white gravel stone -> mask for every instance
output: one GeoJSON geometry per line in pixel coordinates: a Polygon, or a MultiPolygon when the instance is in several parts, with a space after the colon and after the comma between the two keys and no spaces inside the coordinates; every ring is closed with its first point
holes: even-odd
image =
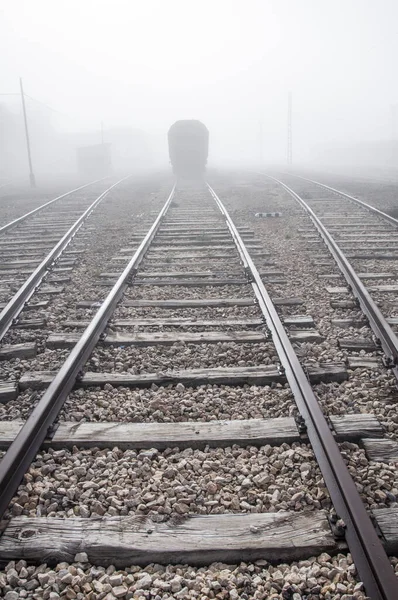
{"type": "MultiPolygon", "coordinates": [[[[24,596],[25,589],[18,584],[7,588],[4,597],[14,600],[20,597],[54,599],[61,597],[84,599],[124,598],[162,600],[168,598],[198,598],[205,600],[216,598],[252,600],[278,599],[337,600],[366,600],[362,585],[359,581],[350,554],[342,554],[332,557],[325,553],[319,556],[291,564],[281,563],[273,566],[263,559],[253,563],[241,563],[237,565],[228,565],[221,563],[214,563],[206,567],[198,568],[186,565],[164,566],[157,564],[150,564],[144,569],[137,566],[131,566],[119,571],[112,566],[106,569],[100,566],[60,563],[53,570],[45,565],[39,566],[43,574],[49,574],[49,584],[41,592],[39,587],[24,596]],[[64,576],[68,573],[72,574],[74,579],[72,583],[66,585],[55,581],[54,575],[64,576]],[[109,582],[112,578],[119,577],[123,580],[121,585],[112,587],[109,582]]],[[[393,557],[391,562],[398,575],[398,559],[393,557]]],[[[34,577],[37,570],[34,566],[28,577],[28,581],[34,577]]],[[[13,562],[5,567],[5,573],[12,568],[13,562]]],[[[0,592],[5,589],[0,577],[0,592]]]]}
{"type": "Polygon", "coordinates": [[[10,507],[11,512],[15,501],[23,507],[23,515],[34,515],[66,517],[82,516],[145,514],[157,521],[165,521],[175,514],[218,514],[228,512],[273,512],[277,510],[313,510],[330,507],[330,503],[321,475],[308,445],[298,444],[244,448],[237,446],[201,450],[170,448],[161,453],[155,450],[137,452],[133,450],[104,449],[47,450],[39,454],[26,475],[10,507]],[[86,468],[86,475],[76,475],[76,465],[86,468]]]}

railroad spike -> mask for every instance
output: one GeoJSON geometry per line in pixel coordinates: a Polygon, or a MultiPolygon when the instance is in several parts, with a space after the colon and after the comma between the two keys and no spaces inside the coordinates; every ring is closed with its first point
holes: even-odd
{"type": "Polygon", "coordinates": [[[307,430],[307,426],[304,418],[301,414],[297,414],[299,415],[295,416],[295,420],[299,433],[302,435],[306,434],[307,430]]]}
{"type": "Polygon", "coordinates": [[[59,423],[53,423],[48,429],[47,431],[46,440],[52,441],[53,438],[56,432],[59,427],[59,423]]]}

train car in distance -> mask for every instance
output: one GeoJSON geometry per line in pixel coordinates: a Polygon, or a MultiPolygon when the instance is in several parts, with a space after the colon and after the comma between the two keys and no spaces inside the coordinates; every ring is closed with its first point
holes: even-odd
{"type": "Polygon", "coordinates": [[[170,127],[168,134],[169,155],[174,174],[179,178],[196,179],[203,177],[206,169],[208,154],[209,138],[209,134],[208,130],[204,124],[197,120],[179,120],[170,127]]]}

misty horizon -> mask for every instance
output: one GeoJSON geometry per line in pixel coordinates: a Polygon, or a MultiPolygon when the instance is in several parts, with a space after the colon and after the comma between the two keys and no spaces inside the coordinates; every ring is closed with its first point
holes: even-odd
{"type": "MultiPolygon", "coordinates": [[[[286,163],[287,133],[287,101],[289,90],[293,95],[293,155],[295,164],[306,164],[341,155],[342,150],[359,144],[388,143],[398,138],[398,85],[392,75],[398,43],[395,28],[398,7],[391,0],[384,0],[377,6],[369,0],[346,3],[339,0],[331,5],[310,0],[299,2],[262,0],[202,2],[175,0],[166,3],[156,0],[142,2],[114,1],[53,3],[49,1],[3,0],[1,7],[0,33],[3,61],[0,107],[2,111],[2,137],[6,141],[4,121],[10,119],[15,154],[25,170],[24,135],[19,93],[19,77],[23,77],[31,136],[32,152],[41,168],[60,168],[72,138],[78,143],[101,143],[101,122],[107,143],[116,130],[132,131],[148,150],[148,165],[168,167],[167,130],[179,119],[200,119],[210,131],[209,165],[244,165],[260,163],[286,163]],[[50,157],[61,144],[64,153],[50,164],[50,157]]],[[[364,151],[357,159],[364,164],[373,158],[364,151]]],[[[137,156],[137,149],[127,154],[130,160],[137,156]]]]}

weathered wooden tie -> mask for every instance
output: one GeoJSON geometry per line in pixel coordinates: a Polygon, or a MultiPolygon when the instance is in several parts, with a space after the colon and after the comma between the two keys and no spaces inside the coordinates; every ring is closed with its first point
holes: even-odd
{"type": "Polygon", "coordinates": [[[6,403],[16,399],[18,395],[18,386],[16,382],[0,382],[0,403],[6,403]]]}
{"type": "MultiPolygon", "coordinates": [[[[205,331],[203,332],[185,332],[181,333],[165,332],[125,333],[117,333],[107,334],[103,342],[106,345],[130,345],[139,346],[164,345],[172,345],[176,343],[194,343],[192,344],[228,342],[235,343],[262,343],[267,341],[267,336],[263,333],[259,332],[241,331],[231,332],[205,331]]],[[[49,348],[69,348],[74,346],[81,337],[80,333],[54,333],[47,336],[46,345],[49,348]]]]}
{"type": "Polygon", "coordinates": [[[363,338],[357,337],[359,338],[354,338],[350,339],[346,338],[342,338],[338,339],[338,344],[341,349],[352,351],[356,351],[358,352],[362,350],[368,352],[372,352],[377,350],[378,348],[374,341],[371,339],[363,338]]]}
{"type": "MultiPolygon", "coordinates": [[[[197,369],[179,369],[156,373],[135,374],[126,372],[122,373],[107,373],[87,372],[77,381],[77,385],[85,387],[102,386],[109,384],[114,386],[137,387],[149,387],[153,384],[159,386],[174,385],[181,383],[188,387],[195,387],[201,385],[230,385],[234,386],[247,384],[254,385],[269,385],[273,383],[283,383],[287,380],[276,365],[259,365],[255,367],[225,367],[197,369]]],[[[348,378],[347,369],[343,363],[321,363],[305,365],[306,371],[311,383],[330,382],[341,382],[348,378]]],[[[25,372],[19,380],[19,389],[42,389],[49,386],[57,372],[45,371],[37,371],[35,372],[25,372]]]]}
{"type": "Polygon", "coordinates": [[[22,343],[9,345],[5,345],[0,348],[0,360],[9,360],[15,358],[31,358],[36,356],[37,352],[37,347],[35,342],[29,342],[27,343],[22,343]]]}
{"type": "Polygon", "coordinates": [[[363,439],[363,445],[365,450],[370,460],[377,462],[385,462],[383,463],[398,462],[398,443],[393,440],[384,438],[384,439],[371,439],[363,439]]]}
{"type": "MultiPolygon", "coordinates": [[[[154,522],[142,516],[89,518],[14,517],[8,523],[0,539],[0,553],[3,561],[20,560],[51,565],[65,561],[72,563],[77,553],[85,552],[90,563],[121,568],[133,564],[145,566],[149,563],[176,564],[183,562],[198,566],[215,562],[234,563],[261,559],[273,562],[298,560],[325,552],[333,554],[346,548],[345,543],[336,539],[331,530],[325,511],[297,512],[281,511],[276,513],[223,514],[200,516],[187,516],[161,523],[154,522]]],[[[371,512],[381,532],[383,542],[388,553],[395,554],[398,549],[398,509],[377,509],[371,512]]]]}

